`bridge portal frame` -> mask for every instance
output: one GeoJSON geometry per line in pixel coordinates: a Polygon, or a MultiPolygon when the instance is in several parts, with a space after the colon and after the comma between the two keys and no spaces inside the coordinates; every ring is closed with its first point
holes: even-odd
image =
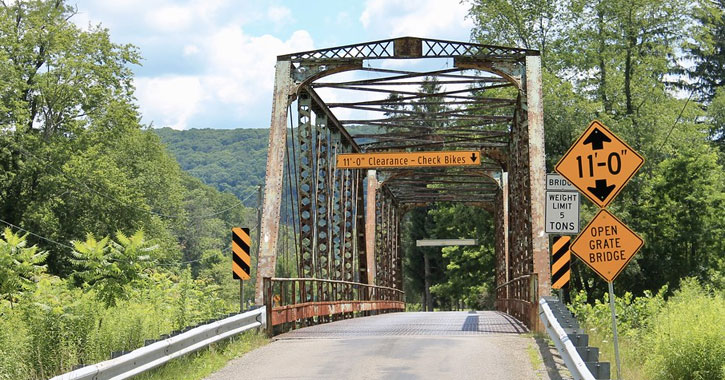
{"type": "MultiPolygon", "coordinates": [[[[485,155],[500,165],[503,172],[494,199],[482,202],[494,213],[497,235],[497,308],[515,316],[537,330],[536,299],[550,294],[550,276],[548,240],[544,230],[545,170],[541,65],[539,51],[489,45],[409,37],[403,37],[278,56],[276,67],[265,186],[263,201],[255,300],[258,305],[263,302],[263,277],[274,277],[275,273],[286,146],[287,110],[302,95],[313,100],[314,111],[325,118],[325,127],[334,128],[352,152],[361,152],[360,148],[316,94],[310,85],[315,80],[336,73],[361,69],[364,60],[383,59],[453,58],[455,68],[480,70],[498,75],[516,87],[518,94],[507,147],[483,149],[485,155]],[[521,303],[533,303],[534,307],[524,308],[521,303]]],[[[400,208],[433,201],[433,198],[412,199],[404,203],[396,202],[392,194],[381,185],[368,188],[376,190],[367,205],[378,204],[374,212],[368,208],[364,229],[356,227],[360,281],[369,282],[386,278],[384,286],[402,287],[401,258],[392,253],[395,262],[388,263],[375,256],[375,248],[398,249],[400,208]],[[372,268],[371,264],[393,266],[384,270],[372,268]],[[376,221],[386,229],[375,231],[376,221]]],[[[357,176],[355,188],[362,189],[362,176],[357,176]]],[[[354,223],[361,223],[362,210],[358,210],[354,223]]],[[[362,191],[357,191],[357,204],[362,206],[362,191]]]]}

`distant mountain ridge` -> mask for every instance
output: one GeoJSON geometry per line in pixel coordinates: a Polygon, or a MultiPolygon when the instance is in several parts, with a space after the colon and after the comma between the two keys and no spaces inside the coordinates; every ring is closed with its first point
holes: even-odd
{"type": "Polygon", "coordinates": [[[234,193],[240,199],[247,199],[245,205],[252,206],[256,205],[256,197],[252,194],[256,193],[257,186],[264,183],[267,153],[269,129],[202,129],[176,130],[169,128],[154,129],[166,146],[169,152],[176,158],[182,169],[221,191],[234,193]]]}

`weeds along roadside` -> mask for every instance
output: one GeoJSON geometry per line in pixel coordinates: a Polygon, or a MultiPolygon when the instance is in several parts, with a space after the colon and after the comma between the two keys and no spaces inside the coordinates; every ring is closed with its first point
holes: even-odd
{"type": "MultiPolygon", "coordinates": [[[[664,287],[655,294],[647,292],[641,297],[634,297],[629,293],[615,299],[622,366],[622,379],[685,379],[720,380],[725,378],[725,294],[724,290],[701,285],[694,279],[688,278],[681,281],[679,288],[667,299],[668,288],[664,287]]],[[[590,337],[590,345],[600,348],[600,360],[614,363],[611,326],[611,314],[607,295],[591,304],[586,302],[586,293],[580,292],[572,297],[571,308],[590,337]]]]}

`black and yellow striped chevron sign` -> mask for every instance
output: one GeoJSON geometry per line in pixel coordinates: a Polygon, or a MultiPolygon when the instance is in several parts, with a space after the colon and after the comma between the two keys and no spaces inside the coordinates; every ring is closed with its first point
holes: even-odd
{"type": "Polygon", "coordinates": [[[251,258],[250,253],[251,239],[249,233],[249,228],[234,227],[232,230],[232,262],[233,278],[236,279],[249,280],[251,277],[250,267],[251,269],[251,258]]]}
{"type": "Polygon", "coordinates": [[[570,242],[571,236],[560,236],[554,238],[552,249],[552,254],[553,254],[551,271],[552,275],[552,289],[561,289],[570,281],[570,263],[571,259],[570,242]]]}

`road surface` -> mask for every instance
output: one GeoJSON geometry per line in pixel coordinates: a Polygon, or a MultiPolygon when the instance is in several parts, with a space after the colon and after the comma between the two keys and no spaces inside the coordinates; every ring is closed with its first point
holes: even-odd
{"type": "Polygon", "coordinates": [[[297,330],[279,336],[271,343],[230,362],[226,367],[209,377],[208,380],[255,379],[491,379],[549,379],[536,343],[521,323],[506,314],[491,311],[476,312],[395,313],[340,321],[297,330]]]}

